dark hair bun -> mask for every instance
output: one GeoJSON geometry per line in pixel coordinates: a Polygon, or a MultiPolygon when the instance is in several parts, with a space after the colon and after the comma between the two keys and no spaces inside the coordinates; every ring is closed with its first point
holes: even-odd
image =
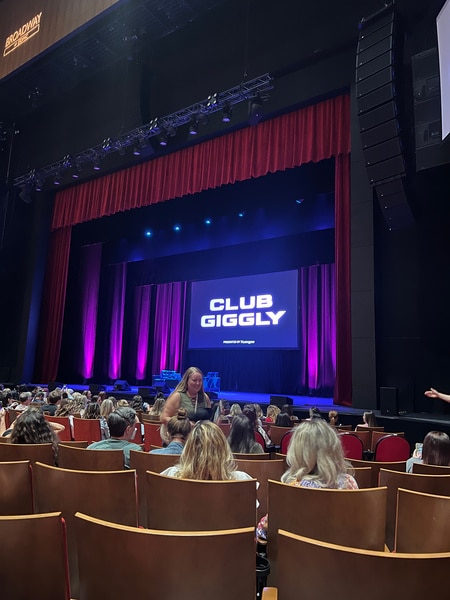
{"type": "Polygon", "coordinates": [[[185,420],[188,418],[186,409],[182,408],[179,408],[177,412],[177,419],[180,420],[185,420]]]}

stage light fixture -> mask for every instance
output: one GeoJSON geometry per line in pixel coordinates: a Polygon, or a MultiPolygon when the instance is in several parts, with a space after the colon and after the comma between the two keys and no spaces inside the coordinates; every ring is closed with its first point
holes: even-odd
{"type": "Polygon", "coordinates": [[[148,229],[145,231],[145,235],[147,238],[152,237],[153,233],[150,229],[148,229]]]}
{"type": "Polygon", "coordinates": [[[243,218],[245,215],[245,211],[242,210],[238,212],[238,216],[239,218],[243,218]]]}
{"type": "Polygon", "coordinates": [[[297,199],[295,200],[296,204],[301,205],[304,201],[304,199],[302,198],[297,199]]]}
{"type": "Polygon", "coordinates": [[[93,163],[93,168],[95,171],[99,171],[101,168],[100,161],[99,159],[95,159],[93,163]]]}
{"type": "Polygon", "coordinates": [[[39,175],[36,177],[35,184],[35,189],[37,192],[41,192],[43,188],[44,183],[44,179],[40,176],[39,175]]]}
{"type": "Polygon", "coordinates": [[[164,147],[167,146],[168,143],[167,134],[166,132],[161,132],[159,139],[159,145],[164,147]]]}
{"type": "Polygon", "coordinates": [[[72,178],[74,179],[78,179],[80,176],[80,172],[78,168],[79,167],[74,167],[74,169],[72,173],[72,178]]]}
{"type": "Polygon", "coordinates": [[[198,134],[199,122],[198,118],[196,118],[190,123],[189,130],[189,134],[193,136],[198,134]]]}
{"type": "Polygon", "coordinates": [[[218,102],[218,95],[219,94],[215,93],[209,96],[208,97],[206,103],[206,108],[209,109],[210,109],[216,106],[218,102]]]}
{"type": "Polygon", "coordinates": [[[204,221],[205,224],[207,225],[211,225],[212,223],[212,219],[210,218],[206,218],[204,221]]]}
{"type": "Polygon", "coordinates": [[[177,232],[181,231],[181,226],[179,224],[175,224],[177,225],[174,225],[173,229],[176,233],[177,232]]]}
{"type": "Polygon", "coordinates": [[[222,122],[227,123],[231,121],[232,115],[232,109],[231,105],[227,104],[223,107],[222,116],[222,122]]]}
{"type": "Polygon", "coordinates": [[[263,115],[262,104],[261,97],[257,96],[249,101],[249,125],[255,126],[259,123],[263,115]]]}
{"type": "Polygon", "coordinates": [[[141,150],[140,148],[136,146],[133,150],[133,155],[136,156],[140,156],[141,154],[141,150]]]}
{"type": "Polygon", "coordinates": [[[61,175],[58,171],[54,176],[53,183],[55,186],[59,186],[61,183],[61,175]]]}

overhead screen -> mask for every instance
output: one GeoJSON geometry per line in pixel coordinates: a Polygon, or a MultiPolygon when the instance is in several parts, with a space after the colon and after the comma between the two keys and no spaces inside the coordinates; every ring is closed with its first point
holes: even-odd
{"type": "Polygon", "coordinates": [[[192,282],[191,294],[190,324],[188,345],[190,349],[241,348],[274,348],[298,349],[298,271],[285,271],[281,272],[214,280],[192,282]]]}
{"type": "Polygon", "coordinates": [[[442,139],[444,139],[450,134],[450,0],[447,0],[438,15],[436,23],[437,23],[438,47],[440,71],[441,104],[442,122],[442,139]]]}
{"type": "Polygon", "coordinates": [[[2,48],[0,59],[0,79],[8,75],[99,15],[106,10],[117,4],[118,0],[55,0],[3,0],[0,4],[0,37],[2,48]]]}

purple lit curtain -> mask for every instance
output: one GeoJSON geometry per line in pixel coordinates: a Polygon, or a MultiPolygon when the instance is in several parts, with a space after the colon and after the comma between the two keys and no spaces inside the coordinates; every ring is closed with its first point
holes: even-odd
{"type": "Polygon", "coordinates": [[[146,371],[148,356],[150,318],[151,296],[151,285],[145,286],[139,286],[135,288],[134,311],[134,328],[136,348],[135,376],[138,381],[146,379],[146,371]]]}
{"type": "Polygon", "coordinates": [[[154,332],[153,355],[153,374],[158,374],[164,369],[181,371],[182,355],[184,345],[186,300],[187,282],[175,282],[173,283],[161,284],[156,286],[155,324],[154,332]]]}
{"type": "Polygon", "coordinates": [[[122,343],[126,285],[127,263],[122,263],[113,266],[113,283],[112,302],[110,332],[110,345],[109,356],[108,377],[112,380],[120,379],[121,373],[122,343]]]}
{"type": "Polygon", "coordinates": [[[93,377],[93,373],[95,350],[98,303],[102,250],[102,244],[92,244],[94,245],[84,246],[81,250],[81,279],[83,287],[82,289],[81,310],[81,340],[82,346],[80,354],[80,363],[79,367],[81,375],[84,379],[89,379],[93,377]]]}
{"type": "Polygon", "coordinates": [[[300,269],[301,317],[301,336],[303,353],[301,369],[301,380],[306,392],[313,394],[333,387],[335,378],[336,366],[336,325],[335,302],[335,265],[318,265],[300,269]]]}

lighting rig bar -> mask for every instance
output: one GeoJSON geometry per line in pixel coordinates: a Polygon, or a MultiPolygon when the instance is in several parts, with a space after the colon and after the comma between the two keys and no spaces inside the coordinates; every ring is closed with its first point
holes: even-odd
{"type": "Polygon", "coordinates": [[[269,74],[265,74],[223,92],[212,94],[208,98],[164,117],[152,119],[149,123],[132,130],[116,138],[107,138],[101,144],[83,151],[75,155],[67,155],[61,160],[54,163],[32,171],[14,179],[14,187],[20,187],[33,186],[37,191],[41,191],[43,185],[49,178],[53,178],[52,184],[57,185],[61,178],[62,174],[71,168],[73,180],[79,177],[79,171],[89,164],[93,166],[94,170],[100,170],[100,163],[103,157],[114,152],[124,153],[125,149],[132,146],[136,148],[134,152],[137,156],[149,139],[156,136],[175,136],[178,128],[188,123],[201,123],[206,121],[208,115],[223,110],[224,114],[233,106],[242,102],[257,99],[261,101],[266,100],[269,96],[268,92],[273,88],[273,79],[269,74]]]}

